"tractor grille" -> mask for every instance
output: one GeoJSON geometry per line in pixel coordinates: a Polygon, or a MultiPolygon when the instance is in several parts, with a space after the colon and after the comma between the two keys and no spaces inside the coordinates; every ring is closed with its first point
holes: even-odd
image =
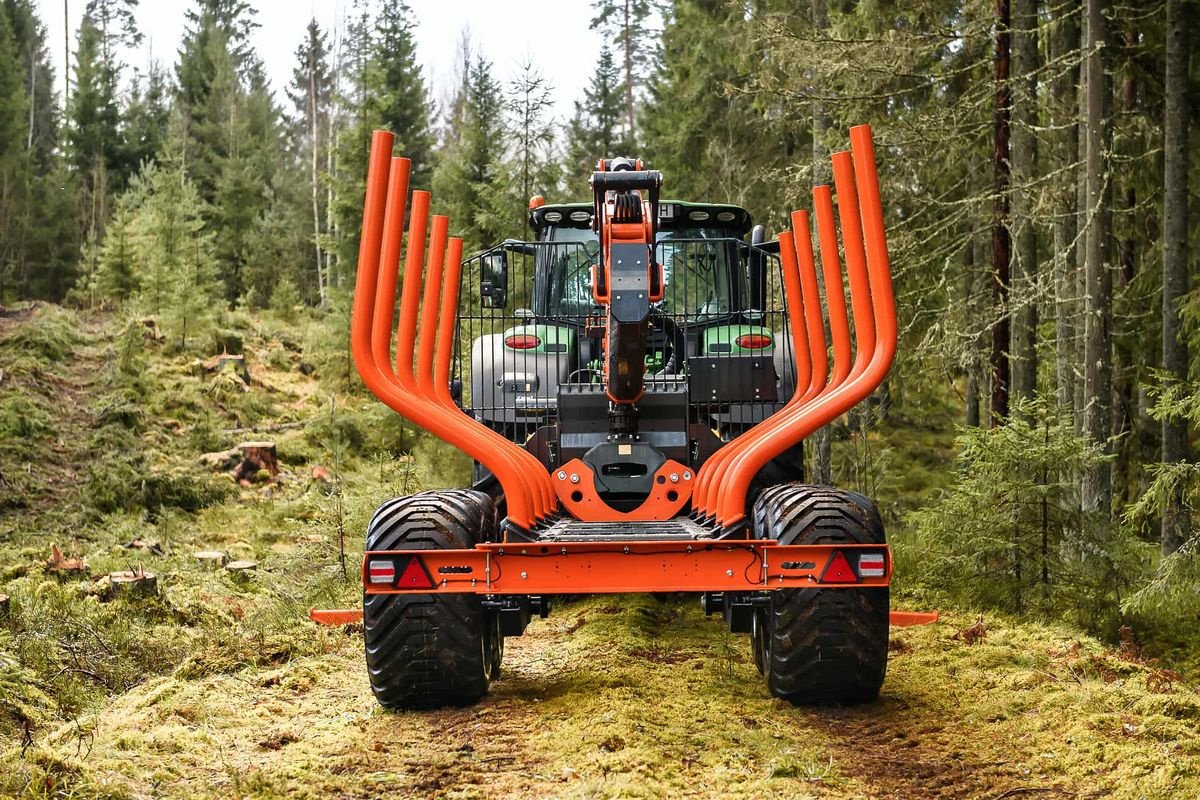
{"type": "Polygon", "coordinates": [[[682,517],[670,520],[610,523],[584,522],[567,519],[560,520],[537,533],[539,541],[572,542],[601,541],[658,541],[710,539],[715,537],[717,529],[703,526],[688,518],[682,517]]]}

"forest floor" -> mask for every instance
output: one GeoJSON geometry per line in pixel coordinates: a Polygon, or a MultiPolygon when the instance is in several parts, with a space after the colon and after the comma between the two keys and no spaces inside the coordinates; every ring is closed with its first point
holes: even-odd
{"type": "MultiPolygon", "coordinates": [[[[1181,798],[1200,797],[1200,693],[1182,677],[1140,655],[1134,645],[1112,648],[1070,628],[947,608],[937,625],[893,630],[888,677],[880,701],[860,708],[800,709],[769,697],[750,657],[748,641],[703,615],[694,597],[605,596],[565,600],[507,645],[502,676],[484,701],[470,708],[399,714],[380,711],[367,685],[360,630],[320,628],[306,620],[306,608],[355,605],[360,533],[372,509],[388,496],[457,480],[462,465],[335,380],[346,364],[316,355],[337,350],[315,322],[308,331],[280,321],[226,320],[223,345],[245,350],[250,383],[197,367],[194,355],[172,354],[139,323],[41,306],[0,312],[0,594],[12,598],[0,617],[0,797],[460,797],[1181,798]],[[285,471],[275,482],[239,486],[198,459],[247,439],[274,437],[285,471]],[[103,575],[135,565],[157,573],[161,590],[155,598],[109,597],[103,575]],[[215,549],[259,564],[249,575],[202,568],[192,553],[215,549]],[[62,576],[44,567],[52,543],[87,562],[86,573],[62,576]]],[[[900,579],[894,606],[914,607],[900,579]]]]}

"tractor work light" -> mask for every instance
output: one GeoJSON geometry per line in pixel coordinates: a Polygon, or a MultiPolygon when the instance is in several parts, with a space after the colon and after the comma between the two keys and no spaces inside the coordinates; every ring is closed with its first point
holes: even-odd
{"type": "Polygon", "coordinates": [[[516,334],[505,337],[505,345],[511,349],[518,350],[525,350],[537,348],[541,345],[541,341],[538,336],[530,334],[516,334]]]}
{"type": "Polygon", "coordinates": [[[743,349],[764,349],[773,345],[773,340],[771,336],[764,334],[744,334],[737,337],[736,344],[743,349]]]}

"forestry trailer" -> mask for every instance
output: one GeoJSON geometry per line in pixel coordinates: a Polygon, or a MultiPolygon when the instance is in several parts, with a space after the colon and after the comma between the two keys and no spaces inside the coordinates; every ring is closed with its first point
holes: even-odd
{"type": "MultiPolygon", "coordinates": [[[[387,501],[369,523],[362,567],[366,660],[375,696],[387,708],[424,708],[475,703],[499,674],[505,637],[522,634],[533,615],[546,615],[555,594],[693,592],[734,631],[751,634],[754,659],[772,694],[796,703],[861,703],[877,697],[886,671],[892,561],[879,514],[868,497],[802,481],[801,442],[867,397],[887,375],[896,347],[896,314],[871,133],[864,125],[850,131],[851,150],[831,156],[845,266],[843,282],[832,189],[822,185],[812,192],[824,290],[819,281],[807,211],[792,213],[791,228],[770,242],[741,207],[661,199],[663,175],[628,157],[602,160],[591,176],[591,203],[551,205],[536,196],[530,203],[531,241],[509,240],[463,261],[461,239],[448,237],[448,217],[430,214],[430,193],[408,190],[410,162],[392,155],[393,136],[377,131],[372,140],[352,320],[352,359],[369,390],[403,417],[468,454],[476,464],[471,488],[424,492],[387,501]]],[[[338,612],[312,612],[315,620],[337,622],[338,612]]]]}

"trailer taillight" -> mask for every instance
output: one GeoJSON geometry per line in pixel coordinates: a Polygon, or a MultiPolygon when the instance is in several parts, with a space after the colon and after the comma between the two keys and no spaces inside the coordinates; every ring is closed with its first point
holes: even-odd
{"type": "Polygon", "coordinates": [[[764,349],[771,346],[773,342],[772,338],[768,335],[764,334],[744,334],[737,337],[736,344],[743,349],[764,349]]]}
{"type": "Polygon", "coordinates": [[[854,570],[846,556],[842,550],[835,550],[826,565],[819,579],[821,583],[831,583],[842,584],[859,582],[859,576],[854,570]]]}
{"type": "Polygon", "coordinates": [[[396,575],[395,566],[394,562],[390,560],[370,560],[368,563],[367,576],[368,582],[372,584],[387,585],[394,584],[396,575]]]}
{"type": "Polygon", "coordinates": [[[861,577],[883,577],[886,572],[886,561],[885,556],[881,553],[864,553],[859,556],[858,565],[858,572],[861,577]]]}
{"type": "Polygon", "coordinates": [[[532,349],[540,346],[541,342],[539,336],[528,334],[516,334],[505,337],[505,345],[510,348],[520,350],[532,349]]]}

